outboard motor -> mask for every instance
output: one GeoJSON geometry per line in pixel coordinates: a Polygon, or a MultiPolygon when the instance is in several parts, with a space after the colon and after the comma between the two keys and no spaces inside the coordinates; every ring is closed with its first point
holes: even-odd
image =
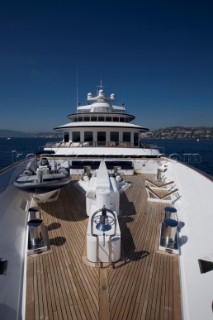
{"type": "Polygon", "coordinates": [[[48,162],[47,158],[41,158],[40,163],[41,166],[49,166],[49,160],[48,162]]]}
{"type": "Polygon", "coordinates": [[[69,173],[69,172],[67,168],[63,167],[59,167],[58,172],[58,173],[62,173],[61,174],[63,173],[66,177],[69,173]]]}

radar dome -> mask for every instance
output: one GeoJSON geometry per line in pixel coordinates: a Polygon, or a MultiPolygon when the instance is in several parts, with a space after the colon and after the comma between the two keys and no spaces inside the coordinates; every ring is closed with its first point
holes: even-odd
{"type": "Polygon", "coordinates": [[[103,95],[104,91],[103,89],[100,89],[99,92],[100,95],[103,95]]]}

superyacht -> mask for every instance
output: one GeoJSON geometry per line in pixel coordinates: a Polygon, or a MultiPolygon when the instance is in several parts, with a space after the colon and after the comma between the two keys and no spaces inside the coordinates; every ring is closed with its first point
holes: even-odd
{"type": "Polygon", "coordinates": [[[213,319],[213,284],[212,178],[180,162],[165,156],[154,146],[141,144],[141,134],[149,130],[133,123],[134,116],[127,113],[124,105],[118,106],[114,105],[115,95],[106,96],[102,87],[95,96],[88,92],[87,98],[88,104],[84,106],[78,105],[76,113],[69,114],[69,123],[54,128],[63,133],[63,141],[45,146],[41,156],[45,161],[41,168],[36,158],[18,162],[0,172],[0,228],[1,234],[0,253],[0,319],[112,319],[185,319],[213,319]],[[55,172],[69,172],[69,177],[63,185],[57,185],[57,193],[50,191],[50,178],[55,179],[55,172]],[[26,176],[26,169],[34,171],[33,175],[26,176]],[[35,193],[35,185],[38,179],[39,188],[35,193]],[[49,180],[46,188],[45,174],[49,180]],[[18,183],[24,182],[24,189],[18,183]]]}

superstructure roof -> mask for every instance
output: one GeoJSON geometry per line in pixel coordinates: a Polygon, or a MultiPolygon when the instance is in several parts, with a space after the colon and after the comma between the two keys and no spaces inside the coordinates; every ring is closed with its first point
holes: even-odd
{"type": "Polygon", "coordinates": [[[89,122],[71,122],[61,126],[54,128],[54,130],[60,130],[72,128],[83,128],[81,127],[88,128],[96,127],[103,128],[117,128],[121,129],[122,128],[135,129],[139,129],[143,131],[148,131],[149,129],[132,123],[114,122],[114,124],[113,126],[113,122],[103,122],[97,121],[99,122],[93,121],[89,122]]]}

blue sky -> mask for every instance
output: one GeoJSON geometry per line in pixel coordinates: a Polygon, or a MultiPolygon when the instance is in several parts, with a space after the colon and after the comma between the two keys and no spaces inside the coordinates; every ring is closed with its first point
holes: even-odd
{"type": "Polygon", "coordinates": [[[128,112],[136,116],[135,122],[151,129],[177,125],[188,126],[213,126],[213,0],[196,1],[162,1],[132,1],[128,3],[121,1],[34,0],[1,0],[0,5],[0,129],[11,129],[25,131],[49,131],[54,127],[68,122],[66,116],[76,110],[76,72],[78,64],[79,101],[84,105],[87,92],[91,91],[95,94],[100,80],[102,80],[106,94],[115,93],[117,97],[117,104],[125,103],[128,112]]]}

